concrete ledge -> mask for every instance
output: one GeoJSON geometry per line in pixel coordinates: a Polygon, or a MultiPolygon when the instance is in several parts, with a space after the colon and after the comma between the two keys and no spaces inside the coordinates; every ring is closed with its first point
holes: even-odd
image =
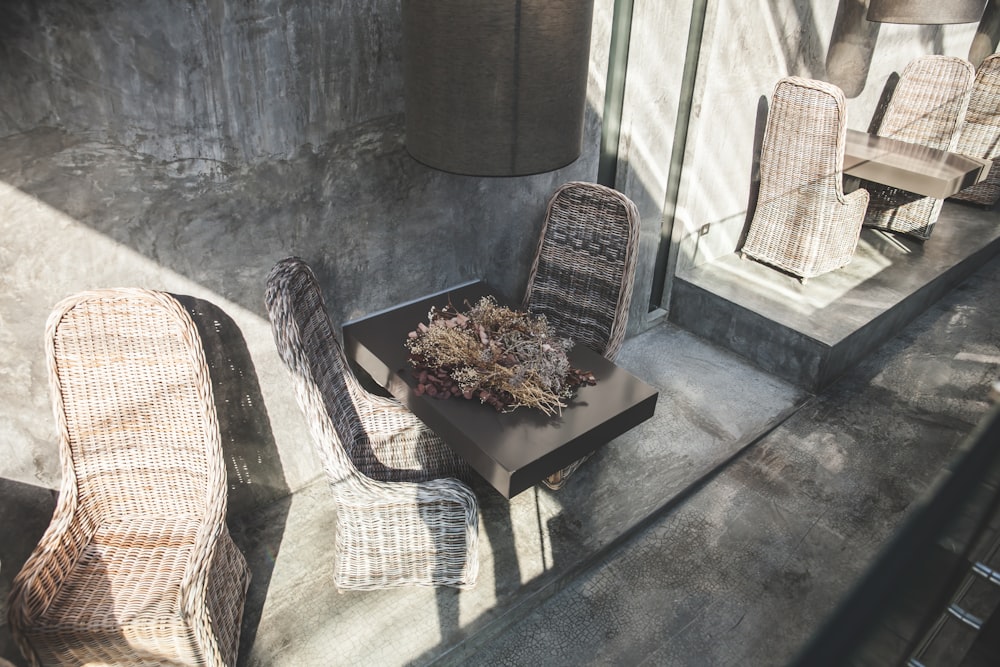
{"type": "Polygon", "coordinates": [[[734,253],[676,277],[670,321],[744,357],[766,371],[814,392],[822,389],[893,336],[927,308],[1000,251],[1000,227],[996,211],[947,201],[931,238],[923,243],[865,228],[853,262],[844,268],[801,283],[794,277],[734,253]]]}

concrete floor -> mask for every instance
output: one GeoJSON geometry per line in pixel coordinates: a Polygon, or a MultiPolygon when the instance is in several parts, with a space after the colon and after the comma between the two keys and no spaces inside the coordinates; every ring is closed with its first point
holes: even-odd
{"type": "MultiPolygon", "coordinates": [[[[1000,374],[1000,330],[995,296],[1000,280],[1000,260],[995,258],[846,376],[814,396],[667,322],[627,342],[618,362],[662,391],[654,418],[606,446],[559,493],[535,488],[508,502],[482,484],[476,489],[481,501],[481,574],[475,590],[416,589],[336,594],[330,577],[335,511],[323,480],[255,511],[231,513],[230,529],[254,570],[241,637],[241,665],[604,664],[693,665],[783,665],[791,659],[852,584],[988,407],[989,386],[1000,374]]],[[[0,479],[0,522],[19,539],[0,543],[0,583],[5,587],[46,524],[54,496],[48,489],[0,479]]],[[[0,630],[0,655],[21,664],[4,625],[0,630]]]]}
{"type": "Polygon", "coordinates": [[[523,665],[527,664],[782,665],[792,659],[881,547],[921,493],[948,462],[960,440],[988,410],[990,385],[1000,375],[1000,307],[995,297],[1000,284],[1000,260],[994,259],[855,369],[813,399],[692,494],[492,641],[474,647],[474,638],[442,659],[439,664],[523,665]]]}
{"type": "Polygon", "coordinates": [[[526,664],[781,665],[792,659],[863,571],[988,407],[989,386],[1000,374],[999,308],[993,296],[1000,285],[1000,260],[994,259],[861,365],[818,396],[809,397],[668,324],[629,342],[622,363],[664,388],[656,420],[612,443],[563,492],[531,491],[508,503],[482,487],[484,563],[479,586],[470,592],[417,590],[337,595],[329,584],[329,555],[334,519],[323,483],[274,506],[270,515],[248,518],[233,527],[239,542],[257,544],[250,556],[259,572],[272,565],[267,582],[257,581],[250,599],[241,662],[252,665],[403,664],[522,665],[526,664]]]}
{"type": "Polygon", "coordinates": [[[246,551],[256,578],[248,601],[242,654],[245,665],[396,665],[429,663],[460,646],[471,646],[497,634],[573,580],[577,573],[609,553],[625,536],[674,503],[693,483],[729,460],[807,399],[808,394],[673,326],[666,324],[628,341],[617,361],[662,391],[654,417],[601,449],[559,493],[537,486],[508,501],[482,482],[476,486],[481,511],[479,584],[470,591],[414,589],[338,595],[331,584],[335,512],[325,481],[317,483],[260,513],[242,516],[231,523],[235,541],[246,551]]]}
{"type": "MultiPolygon", "coordinates": [[[[782,665],[792,658],[853,583],[988,406],[989,385],[1000,375],[1000,307],[994,297],[1000,285],[1000,259],[995,258],[853,371],[814,397],[667,323],[627,342],[620,362],[662,389],[656,418],[608,445],[560,493],[532,489],[508,503],[484,486],[477,488],[482,504],[482,570],[478,587],[470,591],[413,589],[337,595],[330,583],[330,556],[336,517],[324,481],[260,510],[231,520],[232,532],[255,570],[242,631],[241,665],[555,664],[782,665]]],[[[51,493],[7,482],[2,519],[32,534],[41,530],[38,507],[51,506],[51,493]]],[[[0,655],[21,664],[3,627],[0,655]]],[[[23,554],[5,554],[4,576],[23,554]]]]}

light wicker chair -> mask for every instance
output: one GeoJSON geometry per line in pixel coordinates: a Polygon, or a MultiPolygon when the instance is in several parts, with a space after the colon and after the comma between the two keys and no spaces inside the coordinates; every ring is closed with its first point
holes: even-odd
{"type": "Polygon", "coordinates": [[[982,63],[977,71],[971,95],[965,123],[962,127],[956,151],[971,156],[994,160],[985,181],[954,194],[953,199],[971,202],[987,206],[991,206],[1000,200],[1000,52],[987,57],[982,63]]]}
{"type": "Polygon", "coordinates": [[[396,400],[371,394],[360,385],[347,362],[331,322],[318,282],[309,266],[299,258],[288,258],[277,263],[268,277],[265,299],[278,352],[291,374],[298,403],[306,416],[313,440],[332,489],[337,511],[334,582],[338,589],[376,589],[409,585],[473,587],[478,575],[478,503],[471,489],[458,478],[468,475],[468,466],[442,441],[396,400]]]}
{"type": "MultiPolygon", "coordinates": [[[[968,105],[974,77],[974,67],[962,58],[940,55],[927,55],[913,60],[904,68],[879,127],[878,135],[944,150],[955,150],[968,105]]],[[[939,215],[944,200],[924,196],[884,185],[863,181],[861,185],[870,191],[871,200],[865,220],[865,226],[909,235],[920,240],[928,240],[939,215]]]]}
{"type": "MultiPolygon", "coordinates": [[[[624,340],[638,254],[639,214],[633,202],[620,192],[595,183],[571,182],[559,187],[550,200],[522,306],[534,314],[543,315],[558,334],[590,348],[610,360],[616,357],[624,340]]],[[[588,457],[584,457],[543,480],[552,489],[560,488],[588,457]]]]}
{"type": "Polygon", "coordinates": [[[847,109],[843,91],[833,84],[799,77],[785,77],[778,81],[774,89],[760,156],[760,188],[756,207],[741,253],[746,256],[783,270],[805,280],[839,268],[850,262],[857,246],[869,197],[863,188],[844,195],[842,176],[846,138],[847,109]]]}
{"type": "Polygon", "coordinates": [[[46,349],[62,465],[62,485],[52,522],[13,583],[9,604],[10,629],[21,650],[32,664],[231,665],[236,663],[239,632],[250,571],[226,529],[227,481],[213,392],[201,340],[189,315],[171,295],[135,289],[83,292],[60,303],[48,320],[46,349]]]}

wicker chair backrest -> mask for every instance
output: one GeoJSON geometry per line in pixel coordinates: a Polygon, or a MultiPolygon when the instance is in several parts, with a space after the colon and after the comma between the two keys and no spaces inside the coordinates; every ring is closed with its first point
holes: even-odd
{"type": "Polygon", "coordinates": [[[136,289],[115,289],[80,293],[58,304],[48,319],[46,343],[55,418],[59,430],[64,493],[76,494],[77,516],[92,527],[116,518],[142,516],[189,516],[223,520],[226,503],[226,473],[211,382],[199,334],[187,311],[169,294],[136,289]]]}
{"type": "Polygon", "coordinates": [[[992,159],[1000,157],[1000,52],[989,56],[984,60],[977,71],[961,136],[959,151],[971,155],[992,159]]]}
{"type": "Polygon", "coordinates": [[[544,315],[555,331],[613,360],[622,346],[633,288],[638,246],[639,217],[635,204],[619,191],[592,183],[573,182],[560,186],[549,202],[540,241],[529,277],[523,306],[534,313],[544,315]]]}
{"type": "Polygon", "coordinates": [[[843,199],[842,173],[846,138],[847,111],[844,95],[840,88],[830,83],[793,76],[780,79],[774,88],[760,158],[760,190],[757,206],[777,205],[785,208],[791,201],[809,209],[811,215],[817,201],[843,199]],[[797,195],[792,200],[786,197],[791,194],[797,195]]]}
{"type": "Polygon", "coordinates": [[[291,373],[298,403],[306,416],[326,472],[332,483],[361,475],[351,459],[351,450],[364,434],[353,396],[364,393],[349,366],[329,316],[318,281],[308,264],[297,258],[288,258],[277,263],[268,277],[265,298],[279,355],[291,373]]]}
{"type": "Polygon", "coordinates": [[[896,86],[879,127],[879,135],[919,144],[942,150],[954,150],[958,140],[958,130],[965,117],[975,73],[973,66],[962,58],[940,55],[928,55],[914,59],[904,69],[896,86]]]}
{"type": "Polygon", "coordinates": [[[985,181],[961,192],[956,198],[990,206],[1000,200],[1000,52],[989,56],[983,61],[978,70],[971,95],[965,123],[961,130],[957,149],[958,153],[994,160],[985,181]]]}

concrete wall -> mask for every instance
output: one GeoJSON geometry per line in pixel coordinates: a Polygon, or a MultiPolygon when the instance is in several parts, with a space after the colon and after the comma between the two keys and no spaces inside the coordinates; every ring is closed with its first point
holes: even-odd
{"type": "Polygon", "coordinates": [[[277,259],[297,253],[311,263],[323,282],[334,321],[343,321],[471,278],[484,277],[515,298],[523,291],[548,196],[565,180],[595,180],[613,0],[596,1],[583,155],[557,172],[522,178],[495,179],[448,175],[411,160],[404,147],[399,0],[332,2],[313,0],[139,0],[11,0],[0,7],[0,418],[0,477],[43,487],[57,488],[60,475],[42,346],[43,323],[54,303],[64,296],[86,288],[133,285],[189,294],[217,307],[232,320],[221,338],[249,353],[240,357],[246,388],[233,394],[237,403],[258,405],[255,415],[230,414],[231,504],[239,509],[298,488],[319,476],[320,470],[284,370],[277,357],[262,302],[266,274],[277,259]]]}
{"type": "MultiPolygon", "coordinates": [[[[485,277],[514,297],[522,292],[546,202],[552,190],[567,180],[596,180],[613,0],[596,1],[584,146],[581,158],[562,170],[530,177],[497,179],[450,175],[424,167],[407,156],[404,145],[399,0],[324,2],[317,0],[9,0],[0,5],[0,382],[0,478],[45,488],[57,488],[60,475],[42,348],[43,321],[57,300],[80,289],[131,284],[191,295],[222,311],[205,319],[225,343],[215,366],[237,368],[221,391],[238,409],[226,415],[233,505],[245,509],[319,477],[308,434],[275,351],[262,302],[265,275],[277,259],[296,253],[311,262],[323,282],[335,322],[349,319],[470,278],[485,277]]],[[[647,317],[657,245],[674,234],[678,272],[734,250],[745,224],[754,157],[770,92],[778,77],[791,73],[836,81],[850,91],[851,127],[866,127],[888,77],[923,52],[968,55],[975,39],[979,53],[997,45],[995,1],[987,11],[993,26],[873,26],[863,20],[863,0],[710,0],[690,3],[635,0],[616,186],[636,201],[643,216],[639,267],[630,332],[652,325],[647,317]],[[703,3],[705,16],[687,143],[675,147],[689,25],[703,3]],[[675,201],[667,192],[671,179],[680,181],[675,201]]]]}

